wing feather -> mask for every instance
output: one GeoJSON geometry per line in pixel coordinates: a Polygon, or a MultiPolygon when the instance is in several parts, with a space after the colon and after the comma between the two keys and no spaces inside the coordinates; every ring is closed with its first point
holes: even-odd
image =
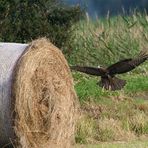
{"type": "Polygon", "coordinates": [[[108,67],[107,70],[108,70],[110,75],[120,74],[128,72],[134,69],[138,66],[144,62],[148,59],[148,54],[145,52],[141,52],[137,57],[132,59],[128,59],[122,60],[108,67]]]}
{"type": "Polygon", "coordinates": [[[73,70],[81,72],[92,75],[98,76],[102,76],[104,73],[104,71],[102,69],[98,68],[91,67],[83,66],[85,67],[79,66],[71,66],[70,68],[73,70]]]}

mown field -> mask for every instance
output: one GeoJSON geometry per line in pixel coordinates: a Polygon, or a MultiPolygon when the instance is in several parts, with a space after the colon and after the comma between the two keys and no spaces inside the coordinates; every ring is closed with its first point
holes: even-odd
{"type": "Polygon", "coordinates": [[[99,144],[93,145],[79,145],[75,148],[147,148],[148,146],[148,142],[147,141],[143,142],[139,141],[136,141],[132,142],[115,142],[117,143],[111,142],[113,143],[105,142],[107,143],[104,142],[99,144]]]}
{"type": "MultiPolygon", "coordinates": [[[[127,80],[127,84],[122,90],[113,92],[102,89],[97,84],[100,78],[84,74],[77,72],[73,72],[74,81],[75,85],[75,89],[79,98],[81,106],[81,116],[77,125],[76,140],[78,146],[82,143],[81,147],[117,147],[127,147],[127,145],[134,147],[148,147],[148,142],[141,142],[148,140],[148,61],[131,72],[117,76],[123,79],[127,80]]],[[[98,19],[97,21],[93,21],[87,18],[72,27],[76,28],[71,41],[71,49],[66,50],[65,54],[70,65],[95,66],[101,65],[106,67],[111,64],[125,58],[134,57],[142,50],[148,51],[148,16],[145,14],[135,13],[131,16],[118,16],[110,18],[108,16],[104,19],[98,19]]]]}

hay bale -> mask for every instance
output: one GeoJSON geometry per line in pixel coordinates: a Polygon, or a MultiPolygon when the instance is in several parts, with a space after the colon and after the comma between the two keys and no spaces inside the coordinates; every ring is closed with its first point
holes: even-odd
{"type": "MultiPolygon", "coordinates": [[[[64,148],[71,147],[72,142],[74,142],[74,130],[76,118],[76,114],[78,105],[77,98],[73,86],[72,77],[67,63],[61,51],[48,41],[44,38],[32,42],[32,43],[23,50],[21,50],[20,55],[21,55],[15,66],[13,70],[13,75],[9,81],[9,89],[4,92],[7,93],[11,90],[12,94],[7,95],[6,99],[8,103],[7,108],[9,105],[9,111],[7,110],[8,115],[6,120],[10,118],[10,124],[6,126],[2,123],[2,128],[0,125],[0,133],[4,134],[3,133],[3,128],[4,130],[8,127],[11,129],[10,132],[6,131],[5,134],[5,138],[0,139],[0,143],[8,143],[13,141],[17,141],[17,145],[24,148],[57,148],[64,148]],[[13,109],[15,114],[12,115],[13,109]],[[13,123],[14,128],[11,127],[13,123]],[[10,95],[12,96],[10,100],[10,95]],[[14,121],[12,124],[12,120],[14,121]]],[[[3,104],[2,99],[0,98],[1,103],[0,104],[3,104]]],[[[1,112],[2,105],[0,105],[0,110],[1,112]]],[[[4,120],[4,118],[1,119],[4,120]]]]}

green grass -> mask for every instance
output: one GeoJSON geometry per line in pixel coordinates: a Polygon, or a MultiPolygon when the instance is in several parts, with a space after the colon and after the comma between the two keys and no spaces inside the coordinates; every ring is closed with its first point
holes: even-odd
{"type": "Polygon", "coordinates": [[[136,76],[132,77],[132,76],[128,78],[127,79],[128,84],[127,84],[125,89],[126,89],[127,92],[131,92],[134,93],[142,91],[148,91],[148,76],[145,76],[140,75],[136,76]]]}
{"type": "Polygon", "coordinates": [[[127,74],[126,76],[122,76],[122,80],[123,79],[127,80],[127,84],[122,90],[116,91],[108,91],[101,88],[96,84],[98,82],[98,78],[93,77],[85,74],[81,74],[78,72],[74,72],[73,75],[75,83],[75,88],[81,104],[82,109],[85,115],[81,120],[79,124],[77,130],[78,128],[76,139],[77,143],[88,143],[98,141],[112,141],[121,140],[125,141],[135,139],[143,135],[148,135],[148,118],[147,120],[148,112],[148,99],[142,98],[144,97],[137,95],[139,94],[148,95],[144,93],[146,93],[148,89],[148,80],[146,75],[142,76],[138,74],[127,74]],[[120,129],[120,134],[115,134],[119,131],[120,129]]]}
{"type": "MultiPolygon", "coordinates": [[[[98,103],[103,103],[104,100],[103,97],[118,96],[122,93],[123,94],[130,94],[136,93],[134,94],[142,92],[145,93],[145,91],[148,91],[148,80],[147,75],[141,75],[135,74],[132,76],[127,74],[127,77],[121,77],[127,81],[127,82],[126,86],[122,89],[124,90],[115,91],[113,92],[104,90],[100,87],[97,84],[97,83],[100,79],[96,77],[85,75],[87,74],[73,73],[73,76],[75,80],[75,88],[80,100],[80,102],[90,101],[93,97],[93,101],[100,102],[98,103]]],[[[104,102],[105,104],[110,102],[106,101],[108,102],[104,102]]]]}
{"type": "Polygon", "coordinates": [[[147,15],[138,13],[136,13],[129,17],[119,16],[118,16],[111,18],[107,18],[103,20],[99,18],[96,22],[92,21],[88,21],[84,20],[79,22],[78,24],[72,27],[77,28],[70,43],[71,47],[71,52],[67,54],[67,58],[70,64],[75,65],[73,64],[90,65],[96,66],[101,65],[106,66],[111,64],[121,59],[130,57],[134,57],[139,51],[147,48],[148,44],[148,36],[147,38],[148,30],[148,22],[147,15]]]}
{"type": "Polygon", "coordinates": [[[139,141],[136,141],[132,142],[126,142],[128,143],[122,142],[108,143],[101,143],[94,145],[89,144],[91,145],[77,145],[76,148],[147,148],[148,147],[148,143],[146,140],[145,142],[139,141]]]}
{"type": "MultiPolygon", "coordinates": [[[[97,85],[97,82],[100,81],[100,78],[83,74],[77,72],[73,72],[75,87],[81,105],[82,115],[77,125],[76,142],[85,144],[102,142],[123,141],[127,141],[138,140],[143,136],[148,139],[148,93],[148,61],[141,65],[131,72],[118,76],[118,77],[126,80],[127,82],[126,86],[121,90],[117,91],[108,91],[101,88],[97,85]]],[[[65,53],[67,59],[70,65],[75,65],[96,66],[101,65],[106,67],[111,64],[116,62],[121,59],[134,57],[142,50],[148,51],[148,18],[146,14],[141,14],[136,12],[131,16],[118,16],[110,18],[103,19],[99,19],[95,22],[90,20],[84,20],[73,26],[75,28],[77,28],[70,43],[71,49],[69,53],[65,53]]],[[[125,146],[127,144],[122,144],[125,146]]],[[[105,144],[103,144],[105,148],[105,144]]]]}

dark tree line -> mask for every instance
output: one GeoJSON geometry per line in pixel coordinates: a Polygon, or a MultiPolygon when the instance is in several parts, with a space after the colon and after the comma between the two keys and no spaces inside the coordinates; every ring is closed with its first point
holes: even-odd
{"type": "Polygon", "coordinates": [[[48,37],[54,43],[59,47],[62,47],[70,36],[70,29],[73,23],[74,23],[79,20],[80,17],[82,13],[79,7],[70,7],[59,1],[61,0],[0,0],[0,41],[9,42],[22,42],[22,43],[30,41],[39,37],[48,37]]]}

